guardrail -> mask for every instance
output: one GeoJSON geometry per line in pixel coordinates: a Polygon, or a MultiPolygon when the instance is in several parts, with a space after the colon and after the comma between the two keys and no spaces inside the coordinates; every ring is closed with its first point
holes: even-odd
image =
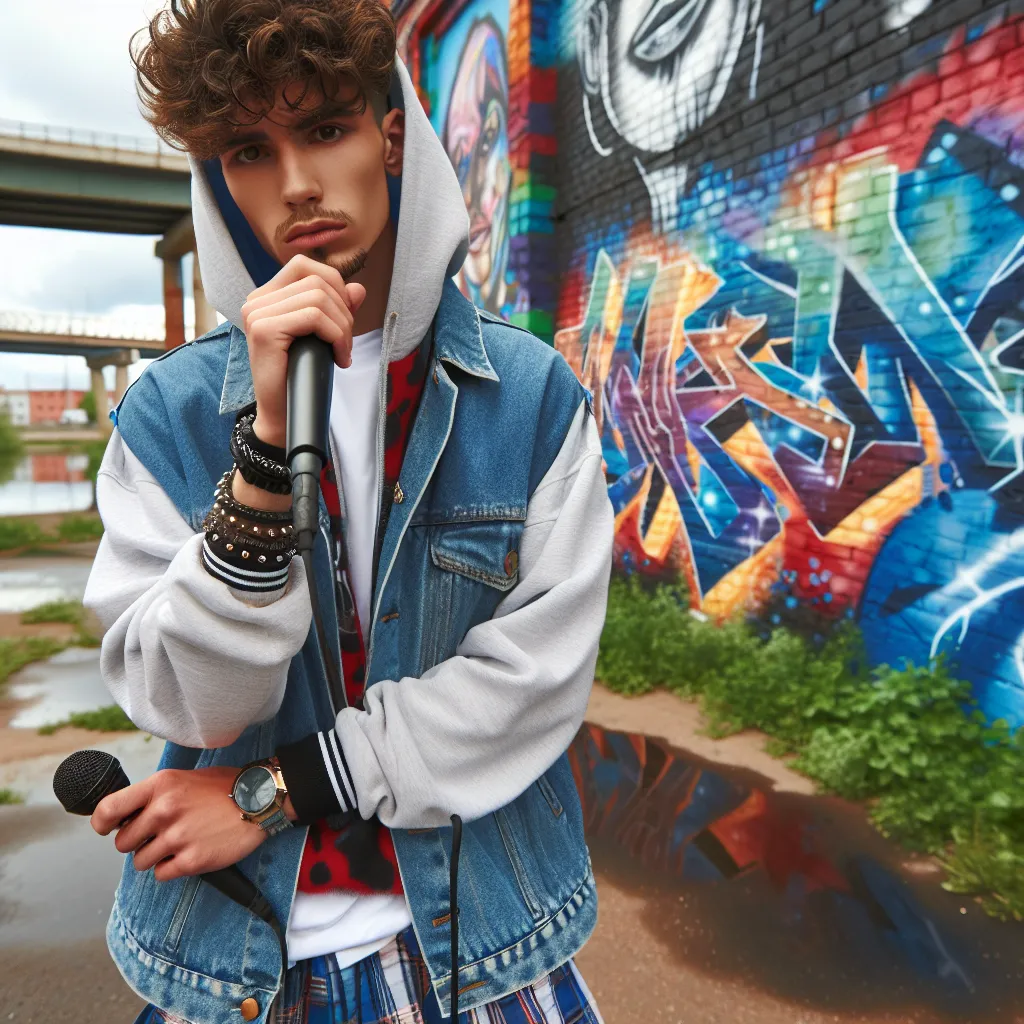
{"type": "Polygon", "coordinates": [[[39,313],[24,311],[0,312],[0,332],[112,339],[128,341],[165,341],[165,328],[152,322],[125,319],[120,317],[84,316],[67,313],[39,313]]]}
{"type": "Polygon", "coordinates": [[[182,152],[169,146],[156,136],[140,137],[20,121],[0,118],[0,136],[35,141],[60,143],[95,147],[133,153],[148,153],[182,157],[182,152]]]}

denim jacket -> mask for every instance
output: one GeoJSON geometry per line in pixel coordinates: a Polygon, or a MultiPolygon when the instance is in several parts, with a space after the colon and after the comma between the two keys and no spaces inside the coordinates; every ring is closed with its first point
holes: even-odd
{"type": "MultiPolygon", "coordinates": [[[[404,501],[395,503],[384,535],[373,603],[374,623],[368,653],[367,694],[381,681],[414,678],[452,657],[470,629],[490,618],[517,581],[506,569],[521,537],[531,497],[558,454],[575,414],[589,398],[562,357],[527,333],[477,311],[449,281],[445,284],[434,325],[434,359],[401,472],[404,501]],[[382,609],[409,610],[381,626],[382,609]]],[[[551,765],[506,805],[464,823],[459,869],[459,1001],[461,1010],[481,1005],[537,980],[578,952],[596,924],[597,898],[575,783],[564,749],[551,765]]],[[[197,1024],[237,1023],[241,1001],[254,998],[265,1021],[284,971],[276,938],[266,924],[193,876],[159,883],[151,871],[137,872],[128,857],[107,928],[108,947],[126,980],[144,999],[197,1024]]],[[[119,435],[196,532],[212,502],[215,481],[230,465],[228,441],[236,410],[253,400],[245,337],[229,323],[161,358],[131,387],[114,415],[119,435]]],[[[285,694],[274,717],[249,725],[230,745],[207,750],[168,742],[159,767],[187,769],[212,765],[241,765],[333,725],[334,716],[313,630],[288,667],[285,694]]],[[[399,867],[414,926],[442,1012],[450,1012],[450,826],[392,828],[399,867]]],[[[307,830],[293,827],[267,840],[239,866],[262,891],[282,922],[287,922],[307,830]]],[[[330,642],[337,638],[325,509],[316,550],[316,578],[330,642]]],[[[607,533],[593,540],[610,548],[610,512],[607,533]]]]}

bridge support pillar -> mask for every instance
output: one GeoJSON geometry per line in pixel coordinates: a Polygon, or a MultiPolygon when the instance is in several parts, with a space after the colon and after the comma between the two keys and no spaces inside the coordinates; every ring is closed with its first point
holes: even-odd
{"type": "Polygon", "coordinates": [[[180,256],[163,256],[163,292],[165,312],[165,349],[171,349],[184,343],[184,303],[181,260],[180,256]]]}
{"type": "Polygon", "coordinates": [[[128,367],[139,360],[140,354],[137,349],[114,349],[104,351],[100,354],[88,357],[86,361],[91,374],[92,390],[97,412],[97,425],[101,431],[108,435],[112,432],[113,426],[108,413],[109,400],[103,373],[103,368],[112,364],[115,368],[115,405],[120,402],[128,386],[128,367]]]}
{"type": "Polygon", "coordinates": [[[197,251],[193,250],[193,289],[195,313],[195,337],[199,337],[214,329],[217,325],[217,313],[206,297],[201,278],[199,260],[197,251]]]}

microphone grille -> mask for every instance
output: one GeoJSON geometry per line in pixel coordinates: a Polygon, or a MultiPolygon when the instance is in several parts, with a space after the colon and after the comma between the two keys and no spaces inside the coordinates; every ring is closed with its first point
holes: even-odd
{"type": "Polygon", "coordinates": [[[84,813],[76,809],[114,772],[121,767],[116,757],[106,752],[88,749],[75,752],[63,760],[56,770],[53,779],[53,789],[55,795],[65,809],[73,813],[84,813]]]}

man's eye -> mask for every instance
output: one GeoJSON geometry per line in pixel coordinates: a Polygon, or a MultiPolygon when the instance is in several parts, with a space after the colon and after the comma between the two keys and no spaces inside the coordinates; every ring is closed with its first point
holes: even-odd
{"type": "Polygon", "coordinates": [[[336,141],[343,135],[343,129],[337,125],[319,125],[314,130],[314,135],[319,141],[326,142],[336,141]]]}
{"type": "Polygon", "coordinates": [[[249,145],[238,151],[235,155],[235,160],[240,163],[252,163],[259,159],[260,149],[258,145],[249,145]]]}

